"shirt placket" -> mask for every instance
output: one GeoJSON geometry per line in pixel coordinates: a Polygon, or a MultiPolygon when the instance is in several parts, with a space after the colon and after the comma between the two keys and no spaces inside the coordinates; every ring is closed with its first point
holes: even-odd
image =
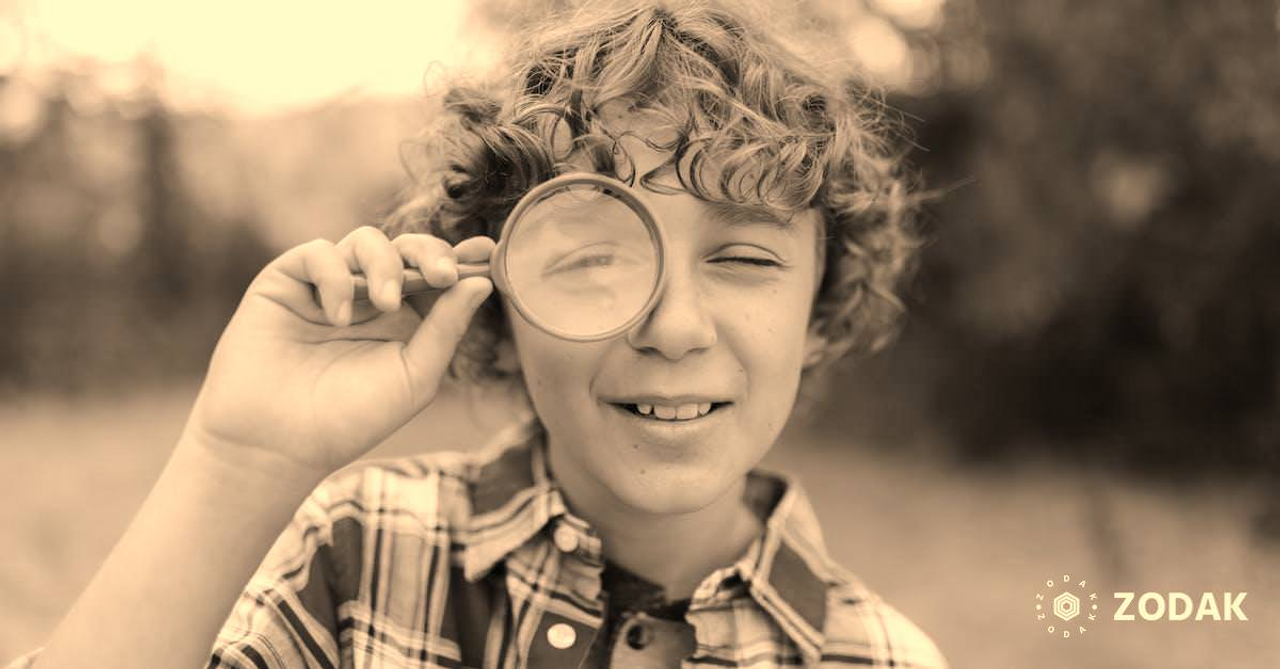
{"type": "MultiPolygon", "coordinates": [[[[548,569],[554,573],[552,590],[562,599],[572,597],[593,604],[597,611],[603,612],[601,593],[601,574],[603,563],[599,548],[599,540],[592,535],[583,521],[563,517],[551,522],[551,543],[555,552],[549,556],[548,569]]],[[[543,612],[525,655],[527,669],[561,669],[579,666],[592,646],[603,624],[603,617],[597,614],[590,623],[582,621],[582,616],[569,617],[549,608],[543,612]]]]}

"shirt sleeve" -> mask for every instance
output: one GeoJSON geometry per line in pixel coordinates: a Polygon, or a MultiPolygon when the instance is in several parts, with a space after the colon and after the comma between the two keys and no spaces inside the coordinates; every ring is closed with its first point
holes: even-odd
{"type": "Polygon", "coordinates": [[[337,667],[342,653],[337,626],[337,608],[346,598],[341,594],[352,589],[335,556],[335,543],[350,544],[341,527],[336,532],[333,517],[336,508],[356,504],[347,492],[358,484],[358,477],[348,472],[325,482],[307,498],[275,543],[235,604],[230,615],[216,638],[206,669],[278,669],[298,667],[337,667]]]}
{"type": "Polygon", "coordinates": [[[895,666],[916,669],[948,669],[949,665],[933,640],[908,618],[890,605],[881,603],[880,608],[880,615],[884,622],[887,645],[893,649],[895,666]]]}
{"type": "Polygon", "coordinates": [[[856,579],[846,575],[844,585],[829,590],[822,666],[848,666],[852,665],[891,666],[906,669],[948,669],[948,663],[932,639],[911,620],[856,579]]]}
{"type": "MultiPolygon", "coordinates": [[[[350,589],[346,575],[336,568],[334,557],[335,533],[331,515],[336,506],[354,504],[343,492],[358,486],[358,478],[351,474],[341,474],[320,486],[308,496],[277,540],[236,602],[230,615],[216,638],[206,669],[278,669],[301,667],[340,667],[335,612],[342,592],[350,589]]],[[[6,669],[30,669],[44,648],[38,648],[10,662],[6,669]]],[[[340,527],[337,541],[350,543],[340,527]]]]}

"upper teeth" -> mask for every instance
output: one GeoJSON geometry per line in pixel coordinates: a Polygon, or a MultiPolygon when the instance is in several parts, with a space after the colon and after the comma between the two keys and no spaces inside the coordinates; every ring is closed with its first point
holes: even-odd
{"type": "Polygon", "coordinates": [[[643,415],[651,415],[658,419],[669,420],[685,420],[708,414],[711,408],[711,402],[704,403],[691,403],[674,406],[643,404],[636,404],[638,412],[643,415]]]}

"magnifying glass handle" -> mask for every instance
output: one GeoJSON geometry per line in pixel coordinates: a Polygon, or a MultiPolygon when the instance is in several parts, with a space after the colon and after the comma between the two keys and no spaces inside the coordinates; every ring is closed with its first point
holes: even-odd
{"type": "MultiPolygon", "coordinates": [[[[417,268],[405,268],[403,272],[402,286],[402,295],[410,295],[433,291],[444,290],[430,285],[417,268]]],[[[459,263],[457,267],[459,280],[475,276],[490,276],[490,265],[486,263],[459,263]]],[[[354,273],[354,301],[368,301],[368,280],[362,273],[354,273]]]]}

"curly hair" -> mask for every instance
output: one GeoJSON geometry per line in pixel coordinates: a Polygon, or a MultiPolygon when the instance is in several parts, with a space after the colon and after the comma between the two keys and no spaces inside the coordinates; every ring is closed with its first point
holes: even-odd
{"type": "MultiPolygon", "coordinates": [[[[454,243],[482,233],[496,239],[502,222],[521,196],[534,185],[589,162],[595,170],[659,192],[665,188],[653,181],[660,172],[674,172],[682,189],[707,201],[763,205],[788,215],[814,208],[822,215],[825,272],[813,303],[810,327],[825,339],[820,359],[805,367],[808,379],[850,351],[874,352],[894,337],[904,307],[894,293],[908,272],[919,243],[912,226],[917,202],[899,155],[889,146],[895,127],[886,120],[885,105],[859,79],[851,67],[812,66],[739,12],[707,3],[648,1],[575,12],[529,28],[514,53],[514,78],[488,91],[457,86],[444,95],[443,125],[412,145],[427,164],[382,227],[390,234],[425,231],[454,243]],[[670,157],[658,169],[639,175],[619,141],[601,122],[601,110],[609,103],[658,115],[669,131],[641,140],[670,157]]],[[[473,381],[508,377],[496,366],[497,344],[511,334],[500,302],[492,298],[479,310],[450,367],[451,376],[473,381]]]]}

